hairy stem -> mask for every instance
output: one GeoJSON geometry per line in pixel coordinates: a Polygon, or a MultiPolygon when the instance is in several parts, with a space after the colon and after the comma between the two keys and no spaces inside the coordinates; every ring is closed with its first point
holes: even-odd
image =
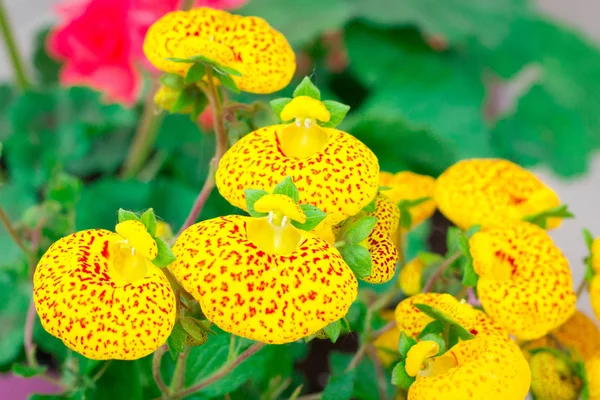
{"type": "Polygon", "coordinates": [[[197,384],[181,391],[175,395],[177,398],[183,398],[197,392],[221,379],[232,371],[244,361],[264,347],[267,344],[257,342],[242,353],[234,360],[232,362],[225,365],[218,371],[214,374],[197,384]]]}
{"type": "Polygon", "coordinates": [[[184,352],[179,354],[176,364],[170,388],[171,393],[177,393],[181,389],[184,384],[186,367],[187,363],[187,359],[189,355],[189,347],[184,352]]]}
{"type": "Polygon", "coordinates": [[[161,371],[161,360],[164,355],[168,350],[167,346],[163,345],[157,349],[154,353],[152,363],[152,370],[154,379],[162,394],[162,397],[165,398],[169,396],[169,390],[162,378],[161,371]]]}
{"type": "Polygon", "coordinates": [[[19,87],[24,90],[30,87],[30,83],[25,70],[23,61],[15,40],[13,32],[3,1],[0,0],[0,27],[7,51],[10,57],[16,80],[19,87]]]}
{"type": "Polygon", "coordinates": [[[440,265],[434,274],[430,278],[426,284],[423,289],[423,293],[429,292],[433,287],[436,281],[444,272],[449,266],[461,256],[461,252],[457,252],[453,254],[442,263],[440,265]]]}

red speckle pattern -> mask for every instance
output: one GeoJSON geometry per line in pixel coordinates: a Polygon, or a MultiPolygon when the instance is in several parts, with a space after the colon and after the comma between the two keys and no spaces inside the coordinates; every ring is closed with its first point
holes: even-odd
{"type": "Polygon", "coordinates": [[[251,218],[239,216],[227,216],[201,222],[188,228],[177,241],[173,249],[177,259],[170,267],[175,276],[185,289],[197,299],[206,317],[224,330],[240,336],[267,343],[281,344],[291,342],[312,334],[344,316],[357,294],[357,280],[335,248],[309,232],[303,232],[304,240],[292,253],[282,255],[268,254],[247,238],[246,223],[251,218]]]}
{"type": "Polygon", "coordinates": [[[326,219],[318,225],[320,229],[333,225],[357,213],[374,199],[377,193],[379,176],[379,167],[377,158],[364,144],[349,134],[335,129],[325,128],[329,136],[328,142],[321,151],[305,159],[299,159],[285,156],[278,145],[280,132],[287,125],[276,125],[257,130],[247,135],[232,146],[220,161],[216,176],[218,191],[234,206],[246,210],[244,189],[262,189],[270,192],[274,187],[288,176],[292,178],[300,193],[300,203],[311,204],[328,213],[326,219]]]}
{"type": "Polygon", "coordinates": [[[165,342],[174,326],[176,311],[174,294],[164,273],[158,268],[152,265],[145,277],[135,282],[121,286],[117,285],[111,275],[111,244],[123,240],[121,236],[107,230],[89,230],[78,232],[63,238],[53,244],[40,260],[34,275],[34,296],[35,306],[43,327],[51,334],[62,340],[67,347],[89,358],[98,360],[111,359],[134,360],[150,354],[165,342]]]}

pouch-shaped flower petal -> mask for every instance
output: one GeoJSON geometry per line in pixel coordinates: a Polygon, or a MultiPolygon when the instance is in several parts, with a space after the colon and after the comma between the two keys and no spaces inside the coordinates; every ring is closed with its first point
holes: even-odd
{"type": "Polygon", "coordinates": [[[245,136],[229,149],[220,161],[216,175],[217,187],[222,196],[236,207],[246,210],[245,189],[262,189],[269,192],[286,177],[290,176],[300,193],[300,202],[313,205],[326,212],[328,217],[319,224],[318,229],[334,225],[352,215],[356,214],[373,200],[377,193],[379,168],[376,156],[361,142],[349,134],[332,128],[319,128],[325,136],[323,142],[312,148],[307,157],[298,157],[284,153],[282,147],[288,140],[293,141],[297,135],[289,130],[295,124],[264,127],[245,136]]]}
{"type": "MultiPolygon", "coordinates": [[[[483,228],[504,227],[521,220],[527,216],[534,215],[560,205],[560,200],[554,191],[548,187],[530,172],[509,161],[500,159],[471,159],[461,161],[450,167],[438,177],[435,187],[435,201],[440,211],[450,220],[462,229],[467,229],[474,225],[479,225],[483,228]]],[[[558,218],[548,218],[547,227],[551,229],[559,226],[562,220],[558,218]]]]}
{"type": "Polygon", "coordinates": [[[410,296],[418,294],[422,289],[422,280],[423,270],[425,266],[424,261],[419,257],[416,258],[405,264],[400,271],[398,279],[398,285],[402,290],[406,296],[410,296]]]}
{"type": "Polygon", "coordinates": [[[566,361],[547,351],[542,351],[532,355],[529,361],[532,376],[531,391],[535,398],[541,400],[578,400],[582,384],[581,380],[575,375],[566,361]]]}
{"type": "Polygon", "coordinates": [[[408,400],[430,400],[434,399],[455,400],[480,399],[493,400],[524,399],[528,392],[531,380],[531,375],[527,362],[518,348],[510,343],[494,336],[478,335],[474,339],[460,342],[454,346],[442,355],[428,360],[428,368],[422,370],[416,375],[416,380],[410,387],[408,393],[408,400]]]}
{"type": "Polygon", "coordinates": [[[476,233],[469,242],[475,270],[479,276],[478,291],[479,298],[487,314],[519,339],[530,340],[539,338],[563,324],[575,311],[576,297],[572,287],[572,279],[568,261],[544,229],[530,223],[520,222],[506,228],[492,229],[476,233]]]}
{"type": "Polygon", "coordinates": [[[600,352],[594,356],[588,359],[585,363],[585,367],[588,386],[588,400],[600,400],[600,352]]]}
{"type": "Polygon", "coordinates": [[[287,343],[315,333],[332,322],[344,317],[357,294],[357,280],[337,250],[333,246],[309,232],[299,231],[283,221],[282,225],[273,224],[273,217],[255,218],[239,216],[227,216],[201,222],[186,229],[177,241],[173,249],[177,259],[170,267],[174,275],[185,289],[196,298],[207,318],[224,330],[244,337],[267,343],[287,343]]]}
{"type": "Polygon", "coordinates": [[[34,296],[35,306],[43,327],[50,333],[63,341],[67,347],[91,359],[117,359],[132,360],[146,356],[165,343],[175,323],[176,310],[174,294],[164,273],[149,260],[148,255],[155,255],[156,243],[142,230],[143,226],[139,221],[128,221],[116,229],[127,237],[105,230],[88,230],[78,232],[63,238],[52,245],[39,261],[34,277],[34,296]]]}
{"type": "Polygon", "coordinates": [[[394,174],[382,171],[380,175],[379,185],[388,188],[380,192],[396,204],[406,200],[412,201],[429,197],[432,198],[410,208],[410,212],[412,217],[411,228],[415,227],[432,216],[435,212],[436,206],[433,198],[435,186],[435,179],[429,176],[417,174],[409,171],[402,171],[394,174]]]}
{"type": "Polygon", "coordinates": [[[187,11],[177,11],[168,13],[150,27],[144,42],[144,52],[149,61],[159,70],[185,75],[191,64],[171,61],[166,58],[187,58],[198,55],[203,56],[225,66],[238,70],[242,76],[231,76],[241,91],[253,93],[271,93],[285,87],[292,79],[296,66],[294,53],[284,36],[273,28],[261,18],[232,15],[224,11],[201,7],[187,11]]]}
{"type": "Polygon", "coordinates": [[[488,316],[484,313],[474,308],[469,304],[460,302],[454,297],[449,294],[431,293],[422,293],[410,297],[400,302],[397,306],[395,311],[396,321],[401,332],[405,332],[410,337],[416,338],[433,319],[414,306],[414,304],[427,304],[439,310],[455,321],[472,334],[477,336],[480,335],[495,336],[507,341],[510,341],[507,331],[496,323],[488,316]]]}

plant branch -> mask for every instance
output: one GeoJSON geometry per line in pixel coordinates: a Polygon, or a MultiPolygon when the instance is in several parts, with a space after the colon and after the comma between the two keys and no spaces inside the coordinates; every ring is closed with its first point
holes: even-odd
{"type": "Polygon", "coordinates": [[[368,343],[363,343],[355,354],[353,358],[352,358],[345,371],[347,372],[350,371],[356,367],[359,363],[367,351],[368,343]]]}
{"type": "Polygon", "coordinates": [[[161,371],[161,360],[164,355],[168,350],[167,346],[163,345],[157,349],[154,353],[152,363],[152,370],[154,379],[162,394],[163,398],[168,396],[170,392],[168,388],[164,382],[162,378],[161,371]]]}
{"type": "Polygon", "coordinates": [[[429,292],[432,289],[435,282],[453,262],[457,260],[461,255],[460,251],[453,254],[442,263],[440,265],[434,274],[430,278],[426,284],[423,289],[423,293],[429,292]]]}
{"type": "Polygon", "coordinates": [[[36,312],[34,300],[33,296],[32,296],[27,312],[25,325],[24,332],[24,344],[27,362],[29,366],[33,367],[37,367],[37,361],[35,357],[36,348],[33,342],[33,329],[35,321],[36,312]]]}
{"type": "Polygon", "coordinates": [[[206,73],[206,77],[208,84],[208,90],[204,90],[207,96],[214,113],[213,128],[216,138],[216,147],[214,156],[211,162],[208,175],[200,192],[190,212],[183,225],[178,232],[177,236],[181,235],[181,233],[195,222],[199,216],[207,200],[215,186],[214,174],[221,158],[227,150],[228,142],[227,134],[224,125],[224,121],[223,106],[215,85],[213,76],[212,69],[208,68],[206,73]]]}
{"type": "Polygon", "coordinates": [[[15,40],[13,32],[3,1],[0,0],[0,29],[2,33],[7,51],[11,60],[18,86],[23,90],[27,89],[31,86],[25,70],[23,61],[15,40]]]}
{"type": "Polygon", "coordinates": [[[387,398],[386,389],[386,380],[385,373],[376,349],[371,343],[367,348],[367,352],[374,365],[377,378],[377,384],[379,396],[379,399],[383,400],[387,398]]]}
{"type": "Polygon", "coordinates": [[[377,339],[385,333],[391,330],[397,326],[395,319],[394,319],[381,328],[373,332],[371,336],[371,341],[373,341],[377,339]]]}
{"type": "Polygon", "coordinates": [[[176,393],[181,389],[184,384],[186,367],[187,363],[187,359],[189,355],[189,347],[184,352],[179,354],[177,360],[170,387],[170,393],[176,393]]]}
{"type": "Polygon", "coordinates": [[[244,361],[264,347],[266,343],[257,342],[242,353],[234,360],[232,362],[225,365],[218,371],[214,374],[197,384],[181,391],[175,395],[178,398],[183,398],[197,392],[210,385],[218,381],[232,371],[244,361]]]}
{"type": "Polygon", "coordinates": [[[587,286],[587,282],[585,278],[583,278],[578,287],[576,290],[576,297],[579,298],[587,286]]]}
{"type": "Polygon", "coordinates": [[[28,256],[29,256],[31,252],[26,246],[19,236],[11,222],[8,216],[5,212],[1,206],[0,208],[0,219],[6,228],[9,234],[17,246],[28,256]]]}

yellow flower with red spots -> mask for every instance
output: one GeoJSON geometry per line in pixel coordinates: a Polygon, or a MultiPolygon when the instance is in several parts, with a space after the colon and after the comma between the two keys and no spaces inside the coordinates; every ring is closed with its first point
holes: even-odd
{"type": "Polygon", "coordinates": [[[433,198],[435,186],[435,179],[429,176],[417,174],[409,171],[402,171],[394,174],[382,171],[379,178],[379,185],[387,188],[387,190],[382,190],[381,193],[397,204],[403,201],[412,201],[427,198],[432,198],[410,208],[410,212],[412,217],[411,228],[415,227],[431,217],[434,213],[436,208],[435,202],[433,198]]]}
{"type": "Polygon", "coordinates": [[[494,320],[520,339],[527,340],[536,339],[557,328],[571,316],[575,310],[576,297],[572,287],[572,279],[568,261],[544,229],[530,223],[520,222],[506,228],[491,229],[474,234],[469,242],[474,268],[479,277],[477,286],[479,298],[485,310],[494,320]]]}
{"type": "Polygon", "coordinates": [[[295,202],[284,196],[266,194],[253,205],[260,212],[268,212],[268,216],[257,218],[238,216],[221,217],[201,222],[186,229],[176,242],[173,251],[177,258],[171,265],[170,269],[181,284],[199,303],[205,316],[222,329],[237,335],[263,342],[277,344],[291,342],[315,333],[332,322],[344,317],[357,294],[358,286],[354,275],[335,248],[312,233],[299,230],[293,226],[291,219],[301,222],[304,215],[295,202]]]}
{"type": "Polygon", "coordinates": [[[246,210],[245,188],[270,190],[289,175],[300,192],[300,202],[313,205],[327,213],[327,218],[316,228],[321,230],[334,225],[356,214],[372,201],[377,194],[379,167],[377,158],[365,145],[351,135],[336,129],[318,126],[318,118],[324,118],[323,109],[318,104],[324,104],[316,100],[309,101],[302,95],[290,101],[280,114],[287,116],[296,115],[296,121],[290,124],[270,126],[255,131],[245,136],[229,149],[220,161],[216,174],[217,189],[234,206],[246,210]]]}
{"type": "MultiPolygon", "coordinates": [[[[554,191],[548,187],[530,172],[509,161],[500,159],[473,159],[457,162],[438,177],[435,187],[435,201],[440,211],[450,220],[462,229],[467,229],[474,225],[481,225],[482,229],[509,226],[513,223],[521,220],[525,217],[537,214],[560,205],[560,200],[554,191]]],[[[548,230],[560,226],[561,218],[549,218],[547,222],[548,230]]]]}
{"type": "Polygon", "coordinates": [[[141,222],[130,220],[117,224],[116,233],[104,230],[88,230],[78,232],[63,238],[52,245],[39,261],[34,277],[34,302],[43,327],[50,333],[62,340],[67,347],[91,359],[117,359],[132,360],[146,356],[165,343],[175,323],[176,307],[174,294],[164,273],[151,262],[157,255],[157,245],[141,222]]]}
{"type": "Polygon", "coordinates": [[[225,11],[202,7],[188,11],[177,11],[166,14],[149,28],[144,41],[143,50],[149,61],[158,69],[164,72],[175,73],[185,76],[192,63],[172,62],[169,58],[187,59],[194,56],[203,56],[222,65],[239,71],[241,76],[231,76],[241,91],[253,93],[272,93],[285,87],[292,79],[296,66],[294,53],[284,36],[259,17],[244,17],[230,14],[225,11]]]}

